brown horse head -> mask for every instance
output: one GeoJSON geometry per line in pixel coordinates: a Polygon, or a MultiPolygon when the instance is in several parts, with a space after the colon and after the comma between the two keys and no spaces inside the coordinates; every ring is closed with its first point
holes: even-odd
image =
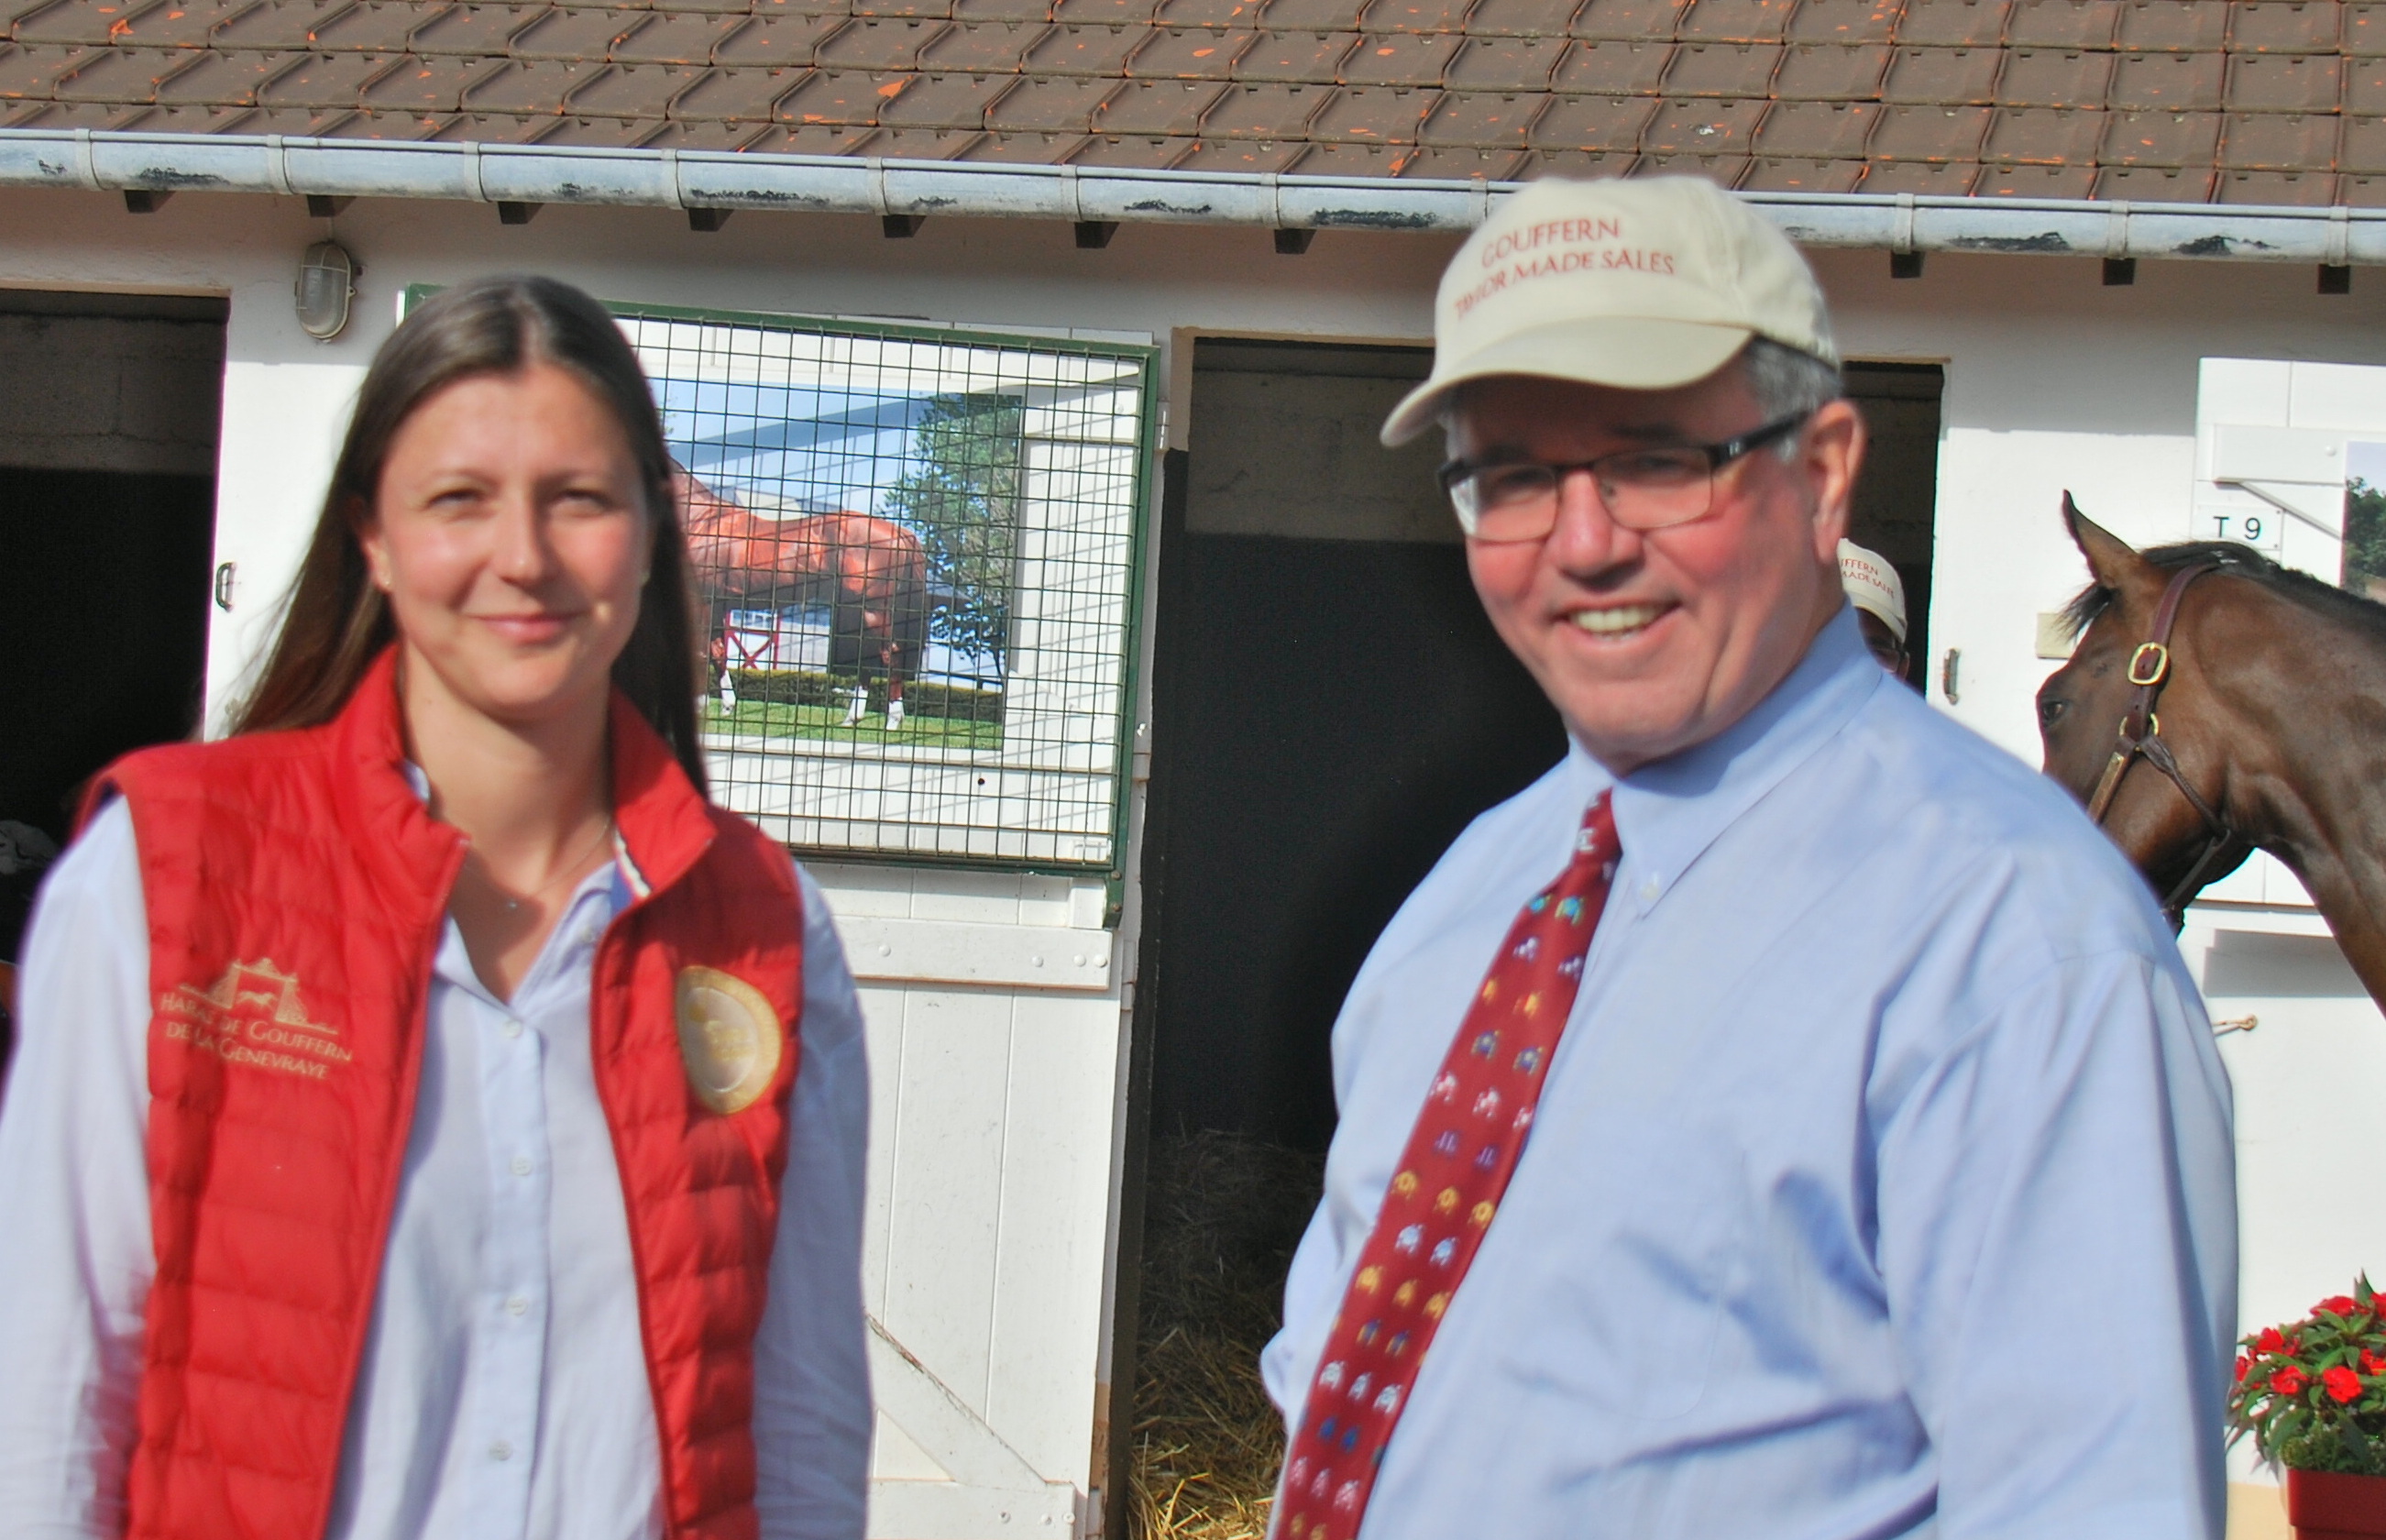
{"type": "Polygon", "coordinates": [[[2242,623],[2242,609],[2264,596],[2220,577],[2252,552],[2227,543],[2190,543],[2141,553],[2089,520],[2066,493],[2063,515],[2093,578],[2065,611],[2077,640],[2071,658],[2044,682],[2036,697],[2046,773],[2091,806],[2103,787],[2099,823],[2157,890],[2182,905],[2193,893],[2176,894],[2183,882],[2197,888],[2235,870],[2253,846],[2235,835],[2216,850],[2205,809],[2228,822],[2229,747],[2237,736],[2215,667],[2215,636],[2242,623]],[[2165,595],[2179,570],[2216,563],[2216,573],[2181,590],[2166,639],[2154,635],[2165,595]],[[2131,716],[2143,686],[2154,690],[2146,720],[2131,716]],[[2131,739],[2132,732],[2160,739],[2149,753],[2145,738],[2131,739]],[[2141,650],[2160,640],[2165,652],[2141,650]]]}
{"type": "Polygon", "coordinates": [[[2371,996],[2386,1006],[2386,783],[2376,769],[2386,747],[2386,607],[2232,543],[2192,543],[2137,552],[2082,517],[2066,495],[2066,515],[2094,578],[2067,611],[2078,639],[2073,657],[2041,688],[2039,705],[2046,772],[2094,805],[2094,787],[2106,779],[2139,692],[2128,674],[2156,625],[2164,593],[2181,573],[2210,563],[2210,571],[2181,590],[2150,731],[2171,756],[2182,782],[2228,828],[2219,860],[2193,871],[2209,831],[2188,794],[2140,752],[2104,799],[2103,826],[2160,892],[2172,892],[2174,908],[2257,847],[2276,856],[2300,877],[2371,996]]]}

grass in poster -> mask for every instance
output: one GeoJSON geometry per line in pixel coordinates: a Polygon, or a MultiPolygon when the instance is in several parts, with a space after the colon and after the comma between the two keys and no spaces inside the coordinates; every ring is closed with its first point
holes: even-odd
{"type": "Polygon", "coordinates": [[[876,745],[890,745],[973,750],[999,750],[1004,733],[1001,722],[908,714],[898,727],[889,731],[882,710],[870,710],[855,725],[845,725],[845,706],[816,706],[744,699],[725,711],[715,699],[705,700],[700,710],[700,731],[876,745]]]}

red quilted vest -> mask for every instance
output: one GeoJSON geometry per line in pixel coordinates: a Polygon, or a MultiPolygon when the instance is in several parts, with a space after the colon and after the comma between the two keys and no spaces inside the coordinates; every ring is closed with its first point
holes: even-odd
{"type": "MultiPolygon", "coordinates": [[[[337,720],[320,728],[144,750],[106,771],[87,806],[121,794],[135,823],[151,942],[148,1155],[157,1259],[129,1484],[131,1535],[198,1540],[295,1540],[324,1533],[414,1108],[431,971],[464,838],[432,817],[406,782],[392,656],[383,655],[337,720]]],[[[663,1506],[672,1540],[744,1540],[756,1534],[752,1341],[763,1309],[797,1058],[803,922],[793,868],[783,848],[698,796],[657,733],[616,694],[609,724],[617,822],[643,890],[604,934],[595,959],[590,1025],[596,1087],[612,1133],[623,1188],[661,1459],[663,1506]]]]}

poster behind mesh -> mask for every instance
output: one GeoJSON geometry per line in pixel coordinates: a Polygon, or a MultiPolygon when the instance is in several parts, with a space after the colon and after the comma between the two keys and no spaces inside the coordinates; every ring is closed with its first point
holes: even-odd
{"type": "Polygon", "coordinates": [[[646,362],[670,443],[706,661],[699,716],[720,797],[797,845],[1107,866],[1111,858],[1148,353],[1049,349],[968,338],[897,337],[827,328],[625,317],[622,324],[646,362]]]}

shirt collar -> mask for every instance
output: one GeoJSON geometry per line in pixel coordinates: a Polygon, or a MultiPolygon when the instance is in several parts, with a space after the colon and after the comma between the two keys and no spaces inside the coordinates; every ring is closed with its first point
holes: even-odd
{"type": "Polygon", "coordinates": [[[1614,815],[1631,885],[1630,898],[1643,913],[1652,907],[1716,838],[1843,727],[1889,677],[1865,647],[1852,610],[1843,606],[1815,638],[1795,669],[1748,713],[1713,738],[1615,779],[1576,743],[1570,756],[1585,772],[1586,798],[1613,784],[1614,815]]]}

